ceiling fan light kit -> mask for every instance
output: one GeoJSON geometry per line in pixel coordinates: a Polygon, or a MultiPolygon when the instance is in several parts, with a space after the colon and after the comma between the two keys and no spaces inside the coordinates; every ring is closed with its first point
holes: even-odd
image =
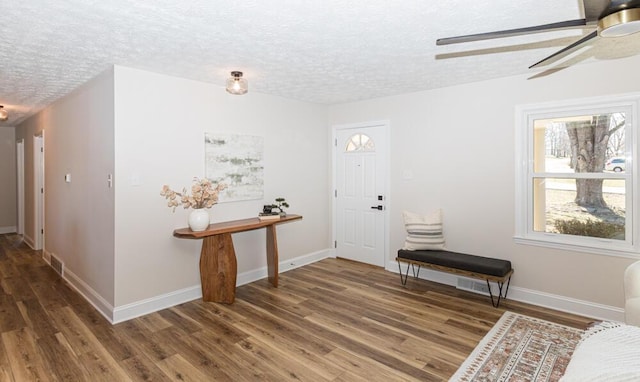
{"type": "Polygon", "coordinates": [[[6,109],[5,110],[3,105],[0,105],[0,121],[6,121],[8,118],[8,113],[6,109]]]}
{"type": "Polygon", "coordinates": [[[640,31],[640,8],[634,8],[630,9],[624,9],[601,18],[598,22],[598,34],[603,37],[620,37],[635,33],[640,31]]]}
{"type": "Polygon", "coordinates": [[[576,51],[597,37],[618,37],[640,32],[640,0],[583,0],[585,15],[584,19],[566,21],[530,27],[451,37],[438,39],[435,45],[443,45],[476,41],[535,33],[574,28],[592,28],[596,26],[594,30],[577,41],[530,66],[529,69],[553,62],[576,51]]]}

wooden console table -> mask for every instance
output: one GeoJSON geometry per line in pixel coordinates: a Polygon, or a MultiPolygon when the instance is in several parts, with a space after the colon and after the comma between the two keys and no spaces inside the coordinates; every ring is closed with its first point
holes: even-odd
{"type": "Polygon", "coordinates": [[[205,231],[195,232],[187,228],[176,229],[173,234],[176,238],[203,239],[200,260],[200,274],[204,301],[230,304],[234,302],[237,276],[237,262],[231,234],[238,232],[243,232],[266,227],[266,240],[268,275],[269,281],[274,287],[278,287],[278,256],[276,232],[275,225],[301,219],[301,215],[288,215],[279,219],[262,221],[258,218],[253,218],[210,224],[205,231]]]}

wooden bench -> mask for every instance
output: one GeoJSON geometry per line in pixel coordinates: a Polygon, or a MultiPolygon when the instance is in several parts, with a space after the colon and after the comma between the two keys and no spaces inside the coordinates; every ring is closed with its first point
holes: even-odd
{"type": "Polygon", "coordinates": [[[492,304],[495,308],[499,307],[501,299],[506,299],[512,274],[514,272],[510,261],[453,252],[442,250],[417,250],[413,251],[400,249],[396,260],[398,263],[402,285],[406,285],[409,272],[409,268],[412,268],[414,277],[418,278],[419,273],[421,266],[439,271],[446,272],[477,279],[486,280],[492,304]],[[494,296],[491,289],[490,281],[496,283],[498,287],[498,291],[497,302],[494,301],[494,296]],[[407,263],[407,270],[403,277],[403,275],[400,263],[402,262],[407,263]]]}

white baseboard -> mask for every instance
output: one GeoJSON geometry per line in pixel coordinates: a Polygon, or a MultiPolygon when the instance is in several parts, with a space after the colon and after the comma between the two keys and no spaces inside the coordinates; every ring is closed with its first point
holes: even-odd
{"type": "Polygon", "coordinates": [[[17,231],[17,227],[15,226],[6,226],[4,227],[0,227],[0,234],[16,233],[17,231]]]}
{"type": "MultiPolygon", "coordinates": [[[[197,285],[121,306],[114,307],[74,273],[65,268],[63,278],[104,316],[110,323],[115,324],[186,302],[202,298],[201,285],[197,285]]],[[[624,322],[624,309],[566,297],[510,285],[508,299],[513,300],[597,319],[616,321],[624,322]]],[[[281,273],[328,258],[335,258],[335,251],[331,248],[284,261],[279,263],[279,269],[281,273]]],[[[427,269],[422,269],[419,278],[455,287],[459,276],[427,269]]],[[[240,273],[237,278],[237,286],[247,284],[267,277],[267,266],[258,269],[240,273]]],[[[389,261],[385,270],[398,273],[398,264],[394,261],[389,261]]],[[[46,262],[50,265],[51,254],[45,250],[42,255],[46,262]]],[[[404,263],[401,269],[406,270],[404,263]]]]}
{"type": "MultiPolygon", "coordinates": [[[[203,297],[200,284],[184,289],[121,306],[114,307],[111,320],[106,316],[112,324],[114,324],[129,320],[144,315],[203,297]]],[[[279,262],[279,272],[282,273],[332,256],[332,251],[328,250],[323,250],[284,261],[279,262]]],[[[238,274],[236,284],[238,286],[250,283],[268,277],[267,267],[263,267],[258,269],[245,272],[238,274]]],[[[92,302],[96,308],[101,309],[92,302]]]]}
{"type": "Polygon", "coordinates": [[[97,292],[76,275],[65,267],[63,274],[63,278],[95,308],[101,314],[111,323],[114,323],[113,318],[114,307],[97,292]]]}
{"type": "MultiPolygon", "coordinates": [[[[65,268],[63,268],[62,278],[75,290],[81,295],[102,315],[111,323],[113,323],[113,307],[98,293],[75,274],[65,268]]],[[[51,262],[52,254],[45,249],[43,252],[42,257],[47,264],[51,267],[51,262]]]]}
{"type": "Polygon", "coordinates": [[[122,322],[151,313],[197,299],[202,297],[201,285],[194,286],[175,291],[162,295],[120,306],[113,309],[113,319],[109,321],[113,324],[122,322]]]}
{"type": "Polygon", "coordinates": [[[49,252],[45,249],[43,249],[42,253],[42,257],[45,262],[50,265],[51,265],[51,253],[49,252]]]}
{"type": "Polygon", "coordinates": [[[35,249],[35,243],[34,239],[29,236],[25,233],[24,235],[23,233],[23,239],[26,245],[27,244],[31,249],[35,249]]]}
{"type": "MultiPolygon", "coordinates": [[[[335,257],[330,250],[323,250],[295,258],[279,262],[279,274],[299,267],[316,262],[329,257],[335,257]]],[[[237,281],[236,283],[238,286],[250,283],[268,277],[268,271],[267,267],[262,267],[262,268],[238,274],[237,281]]]]}
{"type": "MultiPolygon", "coordinates": [[[[527,303],[543,307],[596,319],[624,322],[624,309],[617,307],[599,304],[587,301],[575,299],[566,296],[556,295],[511,285],[509,288],[508,299],[527,303]]],[[[458,276],[443,272],[434,271],[429,269],[421,269],[419,278],[456,287],[458,276]]],[[[386,270],[396,273],[400,272],[396,261],[391,261],[387,263],[386,270]]],[[[401,271],[406,272],[406,267],[403,263],[401,271]]],[[[409,274],[411,277],[411,270],[409,274]]]]}

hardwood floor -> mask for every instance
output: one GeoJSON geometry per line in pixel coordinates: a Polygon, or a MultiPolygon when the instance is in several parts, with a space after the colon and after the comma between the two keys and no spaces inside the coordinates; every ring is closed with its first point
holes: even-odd
{"type": "Polygon", "coordinates": [[[506,309],[579,328],[585,328],[590,319],[507,300],[496,310],[486,297],[425,281],[409,280],[407,289],[401,286],[398,275],[375,267],[338,259],[328,259],[281,274],[279,288],[275,289],[263,280],[239,287],[235,304],[227,305],[194,301],[112,326],[54,272],[41,258],[41,254],[20,243],[18,235],[0,235],[0,381],[253,381],[260,380],[277,381],[294,380],[317,381],[443,381],[450,377],[506,309]]]}

